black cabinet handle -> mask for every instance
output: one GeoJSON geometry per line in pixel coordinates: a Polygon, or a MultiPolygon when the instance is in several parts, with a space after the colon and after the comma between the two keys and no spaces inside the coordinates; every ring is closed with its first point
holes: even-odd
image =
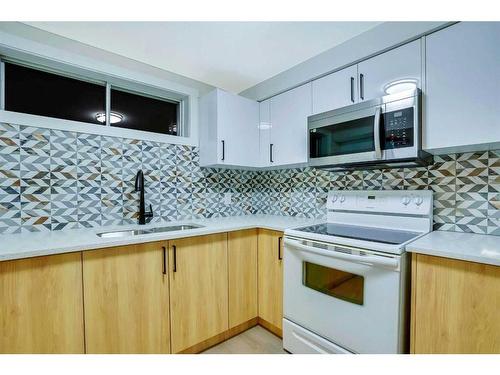
{"type": "Polygon", "coordinates": [[[177,266],[176,262],[177,264],[176,255],[176,245],[171,246],[173,247],[173,272],[177,272],[177,266]]]}
{"type": "Polygon", "coordinates": [[[162,247],[163,255],[163,272],[162,270],[163,275],[166,275],[167,274],[166,257],[167,259],[166,254],[166,247],[164,246],[162,247]]]}
{"type": "Polygon", "coordinates": [[[353,103],[355,102],[354,95],[354,77],[351,77],[350,80],[350,92],[351,102],[353,103]]]}
{"type": "Polygon", "coordinates": [[[270,162],[273,163],[273,146],[275,145],[271,144],[270,145],[270,162]]]}
{"type": "Polygon", "coordinates": [[[225,142],[224,140],[220,141],[222,142],[222,156],[221,160],[224,161],[225,159],[225,142]]]}
{"type": "Polygon", "coordinates": [[[360,78],[360,97],[363,101],[364,99],[364,74],[361,73],[359,76],[360,78]]]}
{"type": "Polygon", "coordinates": [[[278,260],[282,260],[281,250],[281,246],[282,238],[281,235],[278,239],[278,260]]]}

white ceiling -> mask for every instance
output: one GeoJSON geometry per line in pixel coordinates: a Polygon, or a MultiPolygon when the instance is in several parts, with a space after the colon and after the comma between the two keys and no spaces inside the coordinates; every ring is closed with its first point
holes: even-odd
{"type": "Polygon", "coordinates": [[[163,69],[237,93],[249,88],[322,52],[346,41],[376,26],[379,22],[28,22],[29,25],[163,69]]]}

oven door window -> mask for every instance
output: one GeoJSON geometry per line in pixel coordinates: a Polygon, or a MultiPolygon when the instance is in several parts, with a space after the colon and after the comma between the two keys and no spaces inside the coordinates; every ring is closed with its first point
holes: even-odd
{"type": "Polygon", "coordinates": [[[363,305],[364,289],[364,277],[359,275],[354,274],[336,269],[323,266],[308,262],[303,262],[303,285],[310,288],[330,296],[359,305],[363,305]]]}
{"type": "Polygon", "coordinates": [[[310,129],[310,157],[314,158],[335,156],[375,151],[374,140],[374,115],[349,121],[320,127],[314,129],[310,129]]]}

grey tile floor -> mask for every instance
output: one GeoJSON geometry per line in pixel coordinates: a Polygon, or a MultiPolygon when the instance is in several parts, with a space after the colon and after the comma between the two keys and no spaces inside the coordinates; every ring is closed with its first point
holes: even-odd
{"type": "Polygon", "coordinates": [[[234,337],[211,348],[201,354],[286,354],[282,347],[282,340],[258,325],[234,337]]]}

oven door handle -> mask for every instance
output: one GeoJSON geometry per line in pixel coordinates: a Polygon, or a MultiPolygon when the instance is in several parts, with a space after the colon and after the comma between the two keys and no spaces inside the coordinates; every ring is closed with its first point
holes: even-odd
{"type": "Polygon", "coordinates": [[[360,263],[365,264],[376,266],[380,266],[397,270],[399,267],[399,260],[392,258],[383,256],[371,255],[365,255],[361,256],[343,253],[336,250],[326,250],[313,246],[305,245],[298,241],[289,238],[285,238],[284,242],[285,246],[289,246],[304,251],[325,256],[339,259],[356,263],[360,263]]]}

